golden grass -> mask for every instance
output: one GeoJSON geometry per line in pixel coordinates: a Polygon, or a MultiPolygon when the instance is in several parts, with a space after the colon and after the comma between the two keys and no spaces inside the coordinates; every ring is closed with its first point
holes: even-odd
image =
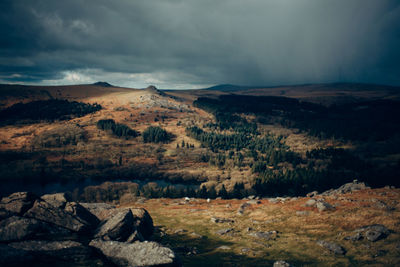
{"type": "Polygon", "coordinates": [[[154,199],[148,200],[143,204],[129,204],[146,208],[152,215],[155,225],[164,230],[167,236],[161,237],[157,234],[155,239],[176,249],[185,266],[269,266],[276,260],[286,260],[296,266],[396,266],[400,265],[400,251],[396,248],[400,241],[400,213],[398,209],[389,212],[374,206],[371,198],[381,199],[387,203],[399,203],[400,189],[374,189],[341,196],[340,200],[325,199],[330,203],[338,205],[335,211],[319,213],[316,209],[303,207],[307,198],[301,198],[283,203],[272,204],[267,200],[262,200],[261,204],[253,205],[246,210],[244,215],[238,215],[236,211],[245,200],[213,200],[209,204],[205,200],[197,199],[186,204],[182,199],[154,199]],[[383,224],[393,232],[385,239],[374,242],[364,240],[352,242],[343,239],[359,227],[376,223],[383,224]],[[347,249],[347,254],[343,256],[336,256],[317,245],[316,241],[321,239],[337,243],[347,249]],[[278,237],[274,240],[267,241],[250,236],[247,231],[248,226],[255,231],[278,231],[278,237]],[[234,219],[234,223],[212,223],[210,217],[218,217],[234,219]],[[184,246],[198,248],[198,255],[189,255],[185,252],[180,252],[184,246]],[[221,236],[214,232],[223,228],[234,228],[233,233],[221,236]],[[295,215],[298,210],[308,210],[310,215],[295,215]],[[217,249],[223,245],[230,246],[229,250],[217,249]],[[199,239],[192,236],[193,232],[204,237],[199,239]],[[249,252],[242,252],[242,248],[250,248],[249,252]],[[186,231],[176,233],[180,228],[186,231]],[[387,194],[382,196],[382,191],[387,194]]]}

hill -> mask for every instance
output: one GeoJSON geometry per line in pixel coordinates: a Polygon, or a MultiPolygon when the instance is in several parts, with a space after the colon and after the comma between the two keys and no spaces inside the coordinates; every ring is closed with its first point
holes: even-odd
{"type": "Polygon", "coordinates": [[[39,195],[65,191],[74,201],[89,202],[112,202],[117,204],[141,206],[149,210],[159,230],[155,236],[159,242],[173,247],[188,265],[202,265],[210,259],[218,264],[239,265],[249,264],[256,266],[282,259],[298,265],[311,265],[322,262],[345,265],[398,264],[397,242],[399,198],[398,189],[389,186],[400,186],[400,126],[399,94],[397,88],[371,85],[337,84],[248,89],[231,92],[212,90],[160,91],[154,85],[144,89],[121,88],[102,83],[87,85],[63,86],[38,86],[4,85],[0,86],[2,108],[0,112],[0,181],[8,186],[0,187],[0,197],[18,191],[32,191],[39,195]],[[368,241],[367,232],[376,228],[368,228],[372,223],[381,223],[391,231],[376,243],[368,241]],[[356,178],[371,187],[351,193],[344,189],[330,191],[356,178]],[[325,249],[332,242],[340,246],[339,251],[346,251],[345,256],[338,256],[325,249]],[[354,230],[367,228],[358,238],[354,230]],[[326,194],[306,194],[315,190],[326,194]]]}

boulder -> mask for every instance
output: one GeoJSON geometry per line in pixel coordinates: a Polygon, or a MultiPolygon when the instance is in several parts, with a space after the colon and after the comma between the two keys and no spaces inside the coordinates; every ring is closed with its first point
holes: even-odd
{"type": "Polygon", "coordinates": [[[364,226],[356,230],[355,231],[355,232],[360,234],[368,240],[372,242],[375,242],[381,239],[383,239],[387,237],[390,233],[389,229],[384,226],[384,225],[379,224],[376,224],[372,225],[364,226]]]}
{"type": "Polygon", "coordinates": [[[234,223],[234,220],[225,218],[213,217],[209,220],[211,220],[211,222],[216,223],[234,223]]]}
{"type": "Polygon", "coordinates": [[[323,241],[324,240],[320,240],[316,242],[318,243],[317,244],[335,254],[336,255],[342,255],[346,254],[346,250],[341,246],[335,243],[331,242],[323,241]]]}
{"type": "Polygon", "coordinates": [[[109,214],[110,209],[111,210],[115,210],[117,208],[113,205],[112,205],[105,203],[80,203],[80,205],[87,209],[90,212],[94,215],[101,221],[106,219],[109,214]]]}
{"type": "Polygon", "coordinates": [[[266,232],[259,232],[249,233],[249,235],[254,237],[267,240],[271,240],[276,238],[277,236],[277,231],[270,231],[266,232]]]}
{"type": "Polygon", "coordinates": [[[152,236],[154,232],[154,228],[153,221],[150,215],[145,208],[130,208],[131,211],[135,220],[134,224],[137,229],[143,237],[143,238],[147,240],[148,239],[152,236]]]}
{"type": "Polygon", "coordinates": [[[153,242],[136,242],[132,244],[114,241],[110,241],[92,240],[89,245],[97,249],[107,258],[116,265],[121,266],[178,266],[174,252],[171,249],[164,247],[157,243],[153,242]]]}
{"type": "Polygon", "coordinates": [[[317,196],[318,195],[318,191],[314,191],[312,192],[311,192],[306,195],[308,197],[312,197],[310,198],[317,196]]]}
{"type": "Polygon", "coordinates": [[[25,241],[21,242],[10,243],[9,246],[13,248],[18,250],[22,250],[30,253],[38,262],[45,261],[45,262],[63,260],[63,261],[74,262],[89,258],[92,256],[92,250],[88,247],[83,246],[81,243],[73,241],[25,241]]]}
{"type": "Polygon", "coordinates": [[[71,200],[65,195],[67,194],[63,193],[57,193],[55,194],[48,194],[41,196],[41,199],[45,200],[48,203],[58,208],[64,208],[67,202],[71,200]]]}
{"type": "Polygon", "coordinates": [[[304,206],[309,207],[314,207],[317,203],[318,202],[314,199],[311,199],[307,200],[305,204],[304,205],[304,206]]]}
{"type": "Polygon", "coordinates": [[[215,233],[219,235],[224,235],[228,233],[233,231],[235,229],[231,228],[225,228],[223,229],[217,230],[215,233]]]}
{"type": "Polygon", "coordinates": [[[13,216],[0,222],[0,241],[6,242],[26,240],[29,239],[57,239],[64,238],[69,239],[73,236],[70,231],[64,228],[31,218],[26,218],[15,216],[13,216]]]}
{"type": "Polygon", "coordinates": [[[316,206],[319,212],[331,210],[335,210],[335,208],[333,206],[326,202],[322,200],[319,200],[316,204],[316,206]]]}
{"type": "Polygon", "coordinates": [[[0,203],[0,209],[16,214],[21,215],[23,214],[33,206],[35,202],[38,198],[39,197],[30,192],[17,192],[12,194],[7,197],[2,198],[1,202],[0,203]]]}
{"type": "Polygon", "coordinates": [[[78,218],[82,221],[94,227],[96,227],[100,222],[100,220],[88,210],[78,203],[74,202],[69,202],[65,204],[65,206],[64,211],[78,218]]]}
{"type": "Polygon", "coordinates": [[[57,208],[43,200],[36,200],[32,208],[25,213],[25,217],[33,218],[50,223],[63,227],[72,231],[81,233],[85,232],[89,232],[97,225],[92,225],[88,222],[70,213],[63,210],[64,209],[57,208]]]}
{"type": "Polygon", "coordinates": [[[237,214],[239,215],[243,215],[246,209],[251,206],[251,204],[246,202],[246,203],[241,204],[238,209],[237,214]]]}
{"type": "Polygon", "coordinates": [[[100,238],[104,240],[126,241],[136,229],[134,222],[134,218],[132,213],[128,208],[119,212],[115,215],[102,223],[96,231],[95,238],[100,238]]]}

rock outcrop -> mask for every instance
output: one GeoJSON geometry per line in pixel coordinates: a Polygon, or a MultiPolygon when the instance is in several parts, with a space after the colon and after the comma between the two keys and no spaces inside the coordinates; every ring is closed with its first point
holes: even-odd
{"type": "Polygon", "coordinates": [[[129,237],[136,229],[134,225],[134,218],[132,212],[128,209],[119,212],[115,215],[102,223],[97,231],[95,235],[96,238],[100,238],[104,240],[126,241],[129,237]]]}
{"type": "Polygon", "coordinates": [[[386,238],[390,233],[389,229],[383,225],[379,224],[373,224],[375,225],[370,225],[364,226],[355,230],[353,235],[345,237],[344,239],[346,240],[357,241],[364,239],[364,238],[368,240],[368,241],[375,242],[382,239],[386,238]]]}
{"type": "Polygon", "coordinates": [[[106,257],[115,264],[119,266],[177,266],[175,253],[170,249],[162,246],[155,242],[137,242],[130,244],[122,242],[111,241],[92,240],[89,245],[97,249],[106,257]]]}
{"type": "Polygon", "coordinates": [[[61,227],[31,218],[27,218],[16,216],[12,216],[0,222],[0,242],[8,242],[21,240],[38,239],[43,239],[50,240],[64,238],[69,239],[71,236],[71,231],[61,227]]]}
{"type": "Polygon", "coordinates": [[[353,182],[345,184],[336,189],[331,189],[322,193],[321,195],[326,196],[332,195],[349,193],[360,190],[366,189],[370,189],[370,187],[366,186],[365,183],[361,182],[357,181],[359,180],[354,180],[353,182]]]}
{"type": "Polygon", "coordinates": [[[120,266],[174,266],[178,265],[174,252],[170,249],[163,247],[157,243],[145,241],[152,236],[154,229],[152,218],[146,210],[141,208],[117,208],[111,205],[100,203],[95,204],[71,202],[65,194],[50,194],[39,197],[27,192],[18,192],[2,199],[0,205],[0,266],[45,265],[56,265],[61,262],[67,266],[73,266],[102,265],[103,259],[107,258],[111,262],[120,266]]]}
{"type": "Polygon", "coordinates": [[[323,240],[319,240],[318,242],[317,240],[317,244],[324,248],[328,250],[332,253],[336,255],[342,255],[346,254],[346,250],[341,246],[337,244],[332,242],[328,242],[323,240]]]}
{"type": "Polygon", "coordinates": [[[16,214],[20,215],[24,213],[31,208],[34,204],[34,203],[38,198],[37,196],[32,193],[28,192],[17,192],[3,198],[0,203],[0,209],[4,210],[10,214],[16,214]]]}

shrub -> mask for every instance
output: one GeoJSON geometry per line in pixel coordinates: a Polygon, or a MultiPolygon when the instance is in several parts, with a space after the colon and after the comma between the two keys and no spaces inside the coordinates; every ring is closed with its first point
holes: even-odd
{"type": "Polygon", "coordinates": [[[172,134],[168,133],[167,131],[160,127],[149,126],[142,134],[143,138],[143,141],[146,143],[152,142],[155,143],[165,143],[169,142],[172,138],[172,134]]]}
{"type": "Polygon", "coordinates": [[[118,123],[111,119],[108,119],[104,120],[99,120],[97,123],[97,128],[107,131],[111,131],[113,135],[117,136],[118,137],[123,137],[127,139],[136,137],[140,134],[138,132],[132,129],[126,125],[118,123]]]}

